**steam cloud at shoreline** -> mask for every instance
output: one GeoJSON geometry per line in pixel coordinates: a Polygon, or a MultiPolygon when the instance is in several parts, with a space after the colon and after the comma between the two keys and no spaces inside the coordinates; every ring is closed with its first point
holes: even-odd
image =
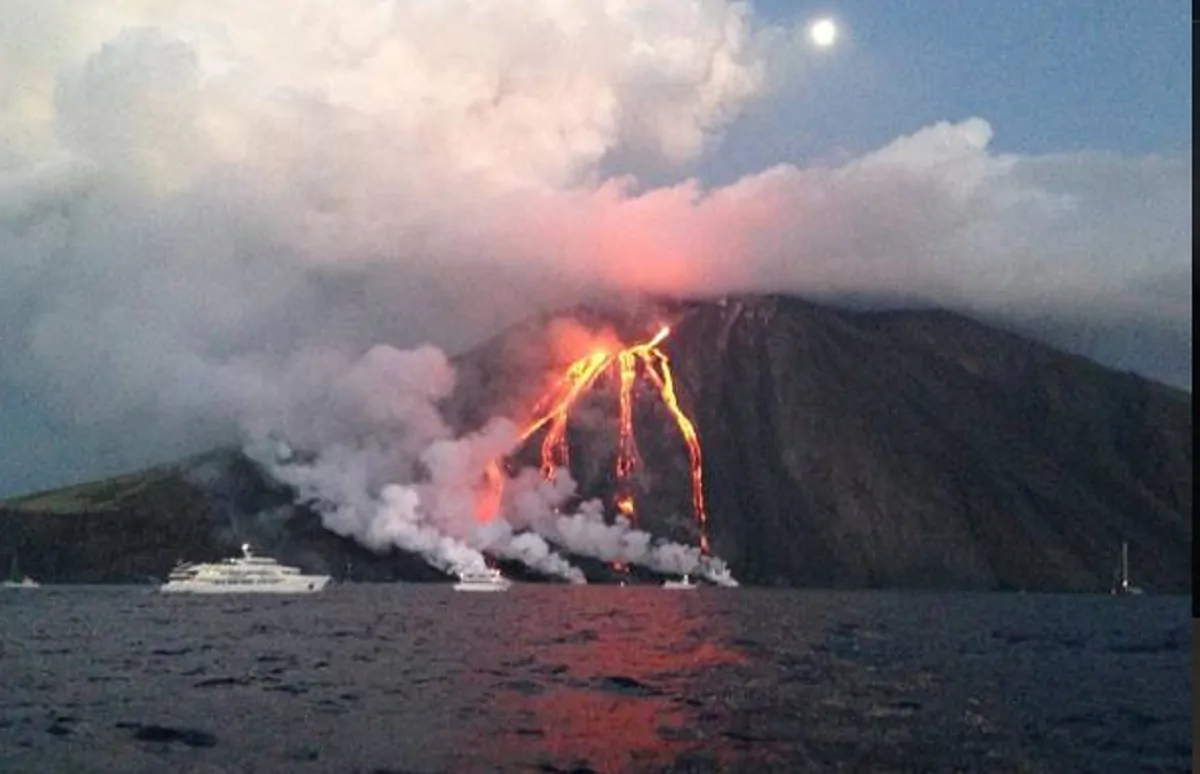
{"type": "MultiPolygon", "coordinates": [[[[130,467],[288,428],[288,443],[350,467],[366,484],[338,494],[346,521],[371,508],[407,513],[422,481],[409,469],[431,445],[455,441],[431,406],[453,381],[396,386],[392,396],[377,395],[352,379],[361,357],[385,367],[401,349],[417,360],[391,376],[422,371],[529,314],[598,293],[665,292],[689,296],[766,291],[946,306],[1037,332],[1116,365],[1191,385],[1191,153],[1133,156],[1085,152],[1031,157],[993,151],[993,127],[978,117],[899,129],[890,144],[835,165],[802,167],[788,159],[719,187],[686,177],[687,166],[719,147],[722,131],[752,105],[770,104],[771,66],[795,37],[741,3],[581,3],[547,0],[417,3],[297,0],[286,11],[232,0],[88,3],[75,0],[17,0],[0,31],[0,392],[0,423],[12,431],[0,458],[0,491],[10,493],[130,467]],[[613,161],[636,156],[683,171],[669,184],[651,189],[613,161]],[[334,383],[344,405],[304,404],[334,383]],[[373,448],[370,435],[383,432],[394,448],[373,448]]],[[[479,551],[483,538],[442,530],[387,538],[433,542],[432,552],[479,551]]],[[[491,536],[551,568],[557,558],[531,539],[491,536]]]]}
{"type": "Polygon", "coordinates": [[[455,436],[438,414],[437,401],[446,398],[454,388],[454,372],[442,354],[429,347],[404,352],[378,345],[353,364],[332,370],[329,383],[317,381],[289,392],[272,394],[271,404],[277,411],[273,421],[248,428],[254,435],[245,447],[245,452],[275,478],[295,489],[299,500],[314,507],[327,529],[381,552],[397,547],[418,554],[444,573],[484,568],[483,552],[518,561],[539,572],[575,583],[586,582],[583,573],[555,551],[551,543],[579,556],[641,565],[662,573],[684,574],[703,573],[723,583],[725,564],[715,557],[702,557],[699,549],[658,539],[621,519],[606,524],[602,503],[587,500],[574,514],[562,510],[577,488],[568,471],[561,470],[553,482],[542,481],[538,471],[526,468],[505,483],[498,514],[485,524],[476,517],[481,485],[487,464],[512,454],[519,445],[519,430],[510,420],[497,418],[473,432],[455,436]]]}

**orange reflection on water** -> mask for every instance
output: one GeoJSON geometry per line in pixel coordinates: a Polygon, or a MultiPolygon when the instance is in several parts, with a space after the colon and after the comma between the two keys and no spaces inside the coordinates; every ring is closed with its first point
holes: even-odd
{"type": "Polygon", "coordinates": [[[623,589],[610,587],[570,590],[572,617],[560,616],[550,602],[542,615],[519,640],[521,666],[507,683],[520,688],[502,690],[494,699],[503,718],[483,752],[491,763],[534,767],[548,765],[566,769],[582,766],[601,772],[629,772],[671,764],[683,753],[707,747],[696,731],[696,716],[709,700],[699,679],[708,671],[744,662],[741,653],[720,643],[713,619],[705,613],[707,595],[722,593],[715,589],[680,593],[649,587],[623,589]]]}

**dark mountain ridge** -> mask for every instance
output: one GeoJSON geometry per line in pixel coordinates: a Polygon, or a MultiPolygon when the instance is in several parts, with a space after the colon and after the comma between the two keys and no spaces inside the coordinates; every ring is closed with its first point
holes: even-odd
{"type": "MultiPolygon", "coordinates": [[[[777,295],[704,302],[667,301],[575,311],[570,317],[612,327],[626,342],[645,338],[665,321],[674,328],[663,348],[672,360],[680,402],[697,426],[702,442],[712,548],[744,582],[835,587],[934,588],[1100,591],[1108,588],[1121,541],[1129,541],[1133,579],[1152,591],[1182,593],[1191,587],[1192,420],[1190,395],[947,312],[850,312],[777,295]]],[[[318,518],[232,452],[158,470],[152,486],[136,475],[125,484],[115,483],[53,493],[8,502],[0,513],[0,563],[18,555],[22,571],[47,580],[121,580],[164,574],[182,553],[195,560],[226,555],[244,538],[302,566],[370,579],[433,579],[440,575],[400,551],[381,558],[321,529],[318,518]]],[[[499,413],[518,416],[531,405],[557,363],[550,319],[526,322],[455,360],[460,382],[444,413],[463,430],[499,413]]],[[[637,479],[640,524],[655,534],[695,542],[684,445],[649,389],[638,391],[634,417],[644,466],[637,479]]],[[[613,496],[614,391],[599,387],[571,428],[572,470],[585,496],[613,496]]],[[[605,577],[607,568],[585,561],[589,578],[605,577]]],[[[536,460],[536,450],[528,447],[514,462],[536,460]]]]}

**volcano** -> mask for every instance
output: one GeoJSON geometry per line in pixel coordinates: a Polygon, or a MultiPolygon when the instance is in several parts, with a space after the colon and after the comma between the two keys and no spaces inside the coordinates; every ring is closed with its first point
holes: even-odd
{"type": "MultiPolygon", "coordinates": [[[[1123,540],[1128,543],[1133,580],[1153,593],[1186,593],[1191,581],[1192,423],[1190,395],[945,311],[851,312],[782,296],[751,296],[699,302],[651,300],[636,306],[587,307],[528,320],[456,359],[457,387],[441,410],[463,432],[501,414],[529,424],[526,442],[503,466],[546,468],[546,451],[578,481],[580,497],[598,498],[656,536],[711,548],[745,584],[849,588],[1014,589],[1057,591],[1107,591],[1123,540]],[[536,407],[555,376],[568,368],[549,341],[559,318],[608,329],[625,345],[651,341],[669,325],[655,344],[669,364],[676,407],[664,398],[662,371],[633,371],[636,357],[614,354],[608,375],[597,372],[561,420],[537,425],[536,407]],[[696,447],[688,439],[680,414],[695,431],[696,447]]],[[[382,557],[324,530],[317,516],[235,451],[218,452],[109,480],[11,500],[0,511],[0,562],[44,581],[125,581],[164,576],[177,558],[216,559],[247,539],[291,565],[362,579],[434,580],[442,575],[398,550],[382,557]]],[[[591,580],[611,577],[612,567],[579,560],[591,580]]]]}

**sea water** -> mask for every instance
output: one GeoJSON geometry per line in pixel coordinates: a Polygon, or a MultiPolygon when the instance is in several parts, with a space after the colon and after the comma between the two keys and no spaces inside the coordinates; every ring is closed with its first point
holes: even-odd
{"type": "Polygon", "coordinates": [[[310,596],[169,597],[144,587],[58,587],[0,591],[0,772],[705,772],[898,771],[1077,772],[1188,771],[1191,755],[1188,597],[1119,598],[1075,595],[866,593],[708,588],[680,592],[648,587],[518,585],[504,594],[455,593],[448,585],[344,584],[310,596]]]}

